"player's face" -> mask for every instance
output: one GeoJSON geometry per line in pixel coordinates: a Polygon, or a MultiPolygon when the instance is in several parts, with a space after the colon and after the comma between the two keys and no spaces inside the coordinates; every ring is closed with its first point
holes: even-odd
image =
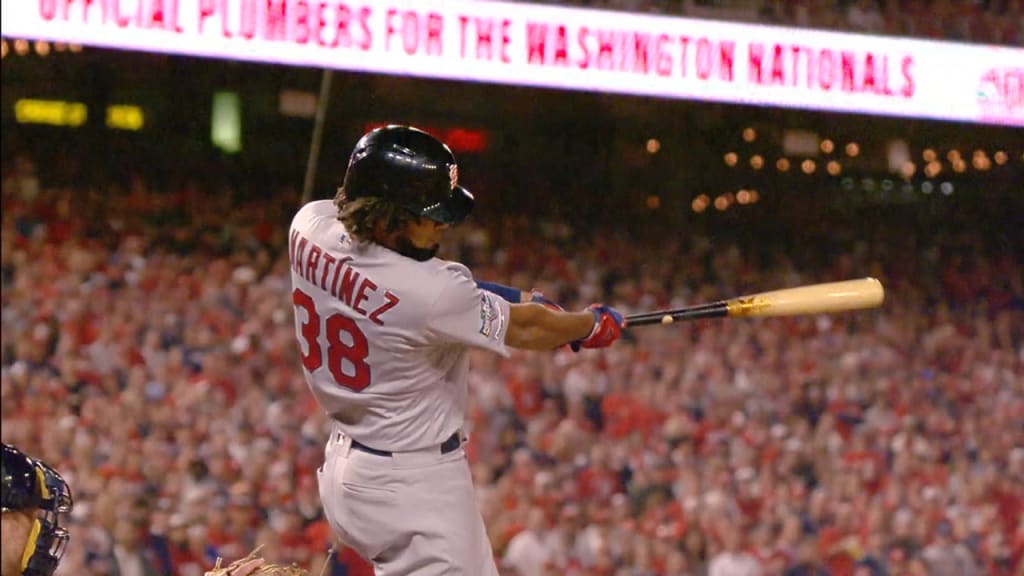
{"type": "Polygon", "coordinates": [[[449,224],[442,223],[428,218],[418,218],[409,224],[409,238],[415,244],[421,248],[426,248],[434,244],[440,244],[441,236],[445,230],[449,229],[449,224]]]}
{"type": "Polygon", "coordinates": [[[427,218],[420,218],[407,224],[405,228],[395,236],[395,245],[400,253],[420,261],[425,261],[434,257],[440,247],[440,241],[444,231],[450,228],[448,224],[439,223],[427,218]]]}
{"type": "Polygon", "coordinates": [[[439,245],[444,231],[450,228],[448,224],[439,223],[433,220],[426,218],[420,218],[409,224],[407,231],[409,239],[417,248],[431,248],[439,245]]]}

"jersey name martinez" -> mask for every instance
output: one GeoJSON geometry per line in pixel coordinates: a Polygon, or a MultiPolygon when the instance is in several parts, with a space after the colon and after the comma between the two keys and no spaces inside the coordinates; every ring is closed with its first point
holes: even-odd
{"type": "Polygon", "coordinates": [[[343,302],[354,311],[378,325],[384,325],[383,315],[400,303],[400,298],[389,290],[379,293],[377,284],[368,276],[357,271],[352,267],[353,257],[349,256],[337,258],[314,242],[310,241],[297,231],[292,231],[289,243],[289,251],[294,272],[310,283],[343,302]]]}

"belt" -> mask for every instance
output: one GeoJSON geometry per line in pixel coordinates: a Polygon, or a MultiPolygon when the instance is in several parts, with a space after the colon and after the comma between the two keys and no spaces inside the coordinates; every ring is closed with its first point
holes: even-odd
{"type": "MultiPolygon", "coordinates": [[[[446,440],[440,446],[439,454],[444,455],[452,452],[460,447],[462,443],[462,439],[460,431],[456,431],[446,440]]],[[[369,447],[352,438],[351,443],[352,448],[371,454],[384,457],[390,457],[394,454],[390,451],[381,450],[369,447]]]]}

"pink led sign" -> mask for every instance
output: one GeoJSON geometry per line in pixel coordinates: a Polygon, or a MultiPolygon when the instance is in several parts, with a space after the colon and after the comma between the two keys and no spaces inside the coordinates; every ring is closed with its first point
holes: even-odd
{"type": "Polygon", "coordinates": [[[1024,49],[905,39],[530,4],[459,0],[342,2],[338,0],[19,0],[0,3],[2,34],[6,37],[43,39],[130,50],[149,51],[456,80],[870,114],[1024,126],[1024,49]]]}

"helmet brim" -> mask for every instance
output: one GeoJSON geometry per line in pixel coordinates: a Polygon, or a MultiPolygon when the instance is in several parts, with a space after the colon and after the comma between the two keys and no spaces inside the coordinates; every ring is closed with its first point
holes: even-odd
{"type": "Polygon", "coordinates": [[[456,185],[448,197],[440,202],[414,211],[417,215],[445,224],[459,224],[469,216],[473,209],[475,201],[474,196],[466,188],[456,185]]]}

